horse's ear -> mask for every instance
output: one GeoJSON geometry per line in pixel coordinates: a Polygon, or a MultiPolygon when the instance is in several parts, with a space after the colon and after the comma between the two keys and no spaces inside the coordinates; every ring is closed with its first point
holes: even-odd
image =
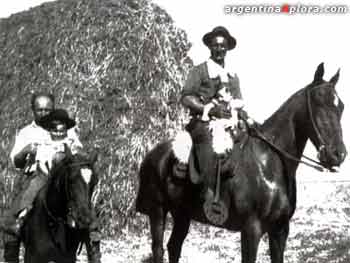
{"type": "Polygon", "coordinates": [[[96,150],[94,150],[90,155],[89,160],[91,164],[93,164],[97,161],[98,157],[98,154],[96,150]]]}
{"type": "Polygon", "coordinates": [[[65,142],[64,145],[64,150],[66,158],[66,159],[71,160],[73,155],[71,151],[71,150],[65,142]]]}
{"type": "Polygon", "coordinates": [[[329,82],[333,84],[335,86],[339,79],[340,72],[340,68],[339,68],[335,75],[331,78],[329,82]]]}
{"type": "Polygon", "coordinates": [[[315,72],[313,83],[321,82],[323,80],[324,70],[324,64],[323,62],[319,64],[315,72]]]}

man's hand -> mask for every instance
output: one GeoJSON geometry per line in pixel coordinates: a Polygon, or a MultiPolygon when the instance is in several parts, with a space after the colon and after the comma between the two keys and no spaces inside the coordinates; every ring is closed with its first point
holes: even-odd
{"type": "Polygon", "coordinates": [[[208,114],[211,117],[215,117],[221,119],[223,118],[228,119],[232,117],[231,112],[226,109],[224,108],[226,107],[219,105],[217,105],[210,109],[210,110],[208,114]]]}
{"type": "Polygon", "coordinates": [[[18,168],[23,169],[27,164],[31,160],[35,157],[37,150],[38,144],[34,143],[29,143],[16,155],[14,157],[14,163],[17,169],[18,168]]]}
{"type": "Polygon", "coordinates": [[[238,115],[239,119],[244,120],[248,127],[251,128],[256,128],[257,124],[255,120],[250,117],[249,116],[245,110],[241,109],[238,111],[238,115]]]}
{"type": "Polygon", "coordinates": [[[247,121],[249,117],[246,111],[242,109],[241,108],[238,112],[238,118],[242,120],[247,121]]]}
{"type": "Polygon", "coordinates": [[[37,151],[38,144],[36,143],[30,143],[28,144],[24,147],[20,153],[20,155],[23,157],[21,158],[26,158],[28,155],[35,156],[37,151]]]}

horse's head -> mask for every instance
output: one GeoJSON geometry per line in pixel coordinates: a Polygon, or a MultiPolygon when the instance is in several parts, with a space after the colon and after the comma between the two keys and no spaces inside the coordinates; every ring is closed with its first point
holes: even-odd
{"type": "Polygon", "coordinates": [[[69,151],[64,159],[54,165],[51,171],[52,181],[56,185],[56,189],[60,189],[60,194],[66,204],[64,213],[68,224],[73,228],[89,228],[90,224],[93,223],[95,216],[92,209],[91,198],[94,188],[98,180],[94,165],[97,159],[97,154],[95,153],[87,155],[87,154],[70,155],[69,151]]]}
{"type": "Polygon", "coordinates": [[[313,82],[306,88],[308,109],[310,118],[309,120],[310,138],[313,143],[318,150],[318,157],[323,166],[330,168],[334,166],[339,166],[345,159],[347,152],[343,141],[342,134],[341,119],[344,107],[343,103],[339,97],[335,89],[336,84],[339,78],[339,71],[328,81],[323,80],[324,68],[323,63],[321,63],[316,70],[313,82]]]}

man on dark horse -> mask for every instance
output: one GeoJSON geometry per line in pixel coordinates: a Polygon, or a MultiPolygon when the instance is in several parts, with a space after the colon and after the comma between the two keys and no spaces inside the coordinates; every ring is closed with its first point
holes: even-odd
{"type": "Polygon", "coordinates": [[[195,183],[202,183],[206,184],[208,179],[215,174],[218,157],[218,153],[213,146],[213,135],[211,134],[210,121],[214,119],[230,119],[234,113],[228,106],[235,108],[239,116],[249,120],[248,123],[253,124],[253,122],[242,109],[243,102],[237,74],[230,74],[225,66],[225,59],[227,51],[234,49],[236,45],[236,40],[230,34],[226,28],[218,26],[208,33],[204,35],[202,39],[204,43],[210,50],[210,58],[206,61],[194,67],[189,74],[182,93],[181,101],[184,106],[190,110],[191,119],[186,128],[191,135],[194,149],[198,162],[199,170],[198,182],[191,180],[195,183]],[[233,105],[220,103],[220,95],[223,89],[226,89],[233,99],[233,105]]]}
{"type": "MultiPolygon", "coordinates": [[[[40,160],[46,157],[46,154],[39,154],[39,148],[43,145],[51,145],[54,141],[52,135],[49,130],[45,129],[48,120],[52,120],[51,116],[55,110],[54,107],[54,96],[48,93],[42,92],[33,95],[31,101],[31,107],[34,117],[34,121],[20,130],[16,137],[14,146],[10,156],[15,167],[20,170],[24,178],[20,180],[21,185],[17,185],[18,189],[11,208],[6,219],[5,230],[11,235],[8,235],[4,250],[4,256],[5,262],[12,263],[19,262],[20,232],[25,220],[31,209],[34,200],[37,194],[47,181],[47,174],[45,174],[45,165],[39,164],[50,160],[40,160]]],[[[80,141],[74,129],[75,121],[69,118],[67,114],[59,114],[59,116],[54,117],[68,128],[67,132],[65,136],[71,151],[74,154],[82,150],[83,146],[80,141]]],[[[86,242],[89,262],[100,262],[100,240],[94,240],[91,238],[86,242]]],[[[96,237],[98,232],[97,227],[90,230],[90,237],[96,237]]],[[[97,223],[92,224],[97,226],[97,223]]]]}

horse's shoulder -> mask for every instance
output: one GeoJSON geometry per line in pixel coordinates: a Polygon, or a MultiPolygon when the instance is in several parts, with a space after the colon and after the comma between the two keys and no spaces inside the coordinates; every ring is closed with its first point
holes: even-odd
{"type": "Polygon", "coordinates": [[[244,152],[249,155],[260,156],[258,155],[265,154],[271,150],[270,148],[265,142],[258,138],[254,137],[250,137],[250,138],[248,141],[246,147],[245,145],[245,150],[244,152]]]}
{"type": "Polygon", "coordinates": [[[43,186],[39,191],[36,197],[35,201],[34,206],[43,206],[46,199],[46,195],[48,191],[47,189],[48,187],[47,182],[46,185],[43,186]]]}
{"type": "Polygon", "coordinates": [[[247,162],[251,164],[255,163],[260,165],[263,164],[263,166],[271,166],[271,163],[281,163],[278,161],[282,161],[281,155],[270,145],[266,142],[259,138],[255,137],[250,137],[244,149],[243,154],[245,162],[247,162]]]}

